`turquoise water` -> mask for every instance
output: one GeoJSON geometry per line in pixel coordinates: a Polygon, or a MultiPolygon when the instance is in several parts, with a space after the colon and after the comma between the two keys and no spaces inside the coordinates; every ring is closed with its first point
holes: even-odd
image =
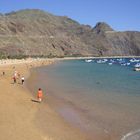
{"type": "Polygon", "coordinates": [[[45,70],[47,71],[50,76],[52,73],[53,77],[61,78],[58,80],[61,80],[61,83],[56,83],[63,87],[64,84],[67,84],[64,86],[70,86],[73,88],[84,88],[91,89],[102,90],[105,92],[116,92],[120,94],[126,93],[127,94],[140,94],[140,73],[138,72],[134,72],[131,67],[126,67],[115,65],[109,66],[105,64],[90,63],[86,63],[82,60],[76,60],[72,61],[66,61],[55,66],[52,66],[56,68],[51,69],[51,67],[45,70]],[[51,71],[49,70],[50,68],[51,70],[51,71]]]}
{"type": "Polygon", "coordinates": [[[56,107],[56,109],[66,120],[90,134],[93,132],[97,132],[97,135],[101,135],[107,139],[115,140],[120,139],[127,133],[134,130],[138,130],[140,127],[140,72],[134,72],[132,66],[122,66],[117,64],[109,65],[105,63],[103,64],[98,64],[95,62],[87,63],[83,60],[64,60],[66,61],[61,61],[49,66],[37,69],[39,75],[38,80],[40,81],[38,85],[44,89],[49,95],[57,99],[58,104],[56,107]]]}

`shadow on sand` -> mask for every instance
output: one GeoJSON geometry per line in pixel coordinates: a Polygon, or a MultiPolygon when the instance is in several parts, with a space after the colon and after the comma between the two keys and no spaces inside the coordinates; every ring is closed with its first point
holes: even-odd
{"type": "Polygon", "coordinates": [[[14,84],[22,85],[24,84],[18,82],[14,83],[16,82],[12,82],[9,84],[14,84]]]}
{"type": "Polygon", "coordinates": [[[30,100],[33,102],[40,103],[40,101],[32,99],[30,100]]]}

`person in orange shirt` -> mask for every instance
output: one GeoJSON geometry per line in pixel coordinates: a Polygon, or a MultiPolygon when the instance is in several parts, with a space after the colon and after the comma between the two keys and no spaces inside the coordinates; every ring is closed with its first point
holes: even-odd
{"type": "Polygon", "coordinates": [[[41,88],[38,89],[37,97],[39,102],[41,102],[42,101],[43,93],[41,88]]]}

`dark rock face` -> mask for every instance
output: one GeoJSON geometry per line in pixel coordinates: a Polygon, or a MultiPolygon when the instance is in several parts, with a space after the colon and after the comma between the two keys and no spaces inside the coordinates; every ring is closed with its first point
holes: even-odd
{"type": "Polygon", "coordinates": [[[98,22],[94,28],[93,27],[93,32],[97,33],[97,34],[105,32],[114,31],[109,25],[103,22],[98,22]]]}
{"type": "Polygon", "coordinates": [[[7,56],[21,55],[30,56],[47,56],[51,57],[56,56],[60,57],[65,56],[111,56],[118,55],[122,56],[133,55],[140,55],[140,32],[118,32],[113,30],[110,26],[103,22],[98,22],[94,28],[88,25],[82,25],[75,21],[67,17],[63,16],[55,16],[49,13],[39,10],[22,10],[17,12],[12,12],[4,15],[0,13],[0,55],[7,56]]]}

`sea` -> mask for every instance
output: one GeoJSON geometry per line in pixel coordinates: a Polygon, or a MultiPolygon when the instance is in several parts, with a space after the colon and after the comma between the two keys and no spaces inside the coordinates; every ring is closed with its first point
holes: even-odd
{"type": "Polygon", "coordinates": [[[140,71],[134,71],[134,67],[139,67],[140,63],[140,58],[101,58],[96,59],[91,59],[69,60],[57,61],[53,64],[45,67],[35,68],[38,76],[34,82],[36,87],[41,87],[45,93],[47,97],[47,102],[53,106],[58,114],[62,116],[66,121],[75,127],[79,128],[83,133],[87,133],[92,139],[96,136],[100,139],[113,140],[140,140],[140,71]],[[49,100],[50,97],[51,103],[49,100]]]}

